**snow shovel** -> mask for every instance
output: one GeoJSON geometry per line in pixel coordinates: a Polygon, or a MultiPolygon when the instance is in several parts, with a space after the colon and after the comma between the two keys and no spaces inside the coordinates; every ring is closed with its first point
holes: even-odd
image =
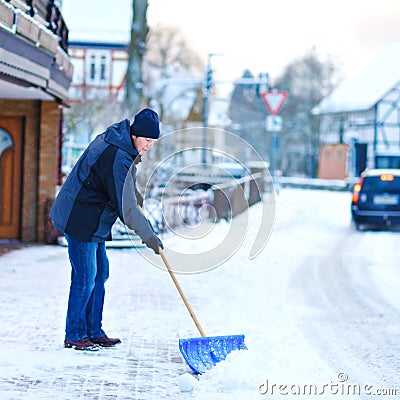
{"type": "Polygon", "coordinates": [[[234,350],[246,350],[247,348],[244,343],[244,335],[217,336],[211,337],[206,337],[205,333],[201,326],[178,281],[165,255],[160,246],[158,249],[164,263],[183,301],[197,328],[202,338],[197,338],[179,339],[179,348],[182,355],[189,366],[195,374],[202,374],[213,367],[219,362],[225,360],[226,356],[234,350]]]}

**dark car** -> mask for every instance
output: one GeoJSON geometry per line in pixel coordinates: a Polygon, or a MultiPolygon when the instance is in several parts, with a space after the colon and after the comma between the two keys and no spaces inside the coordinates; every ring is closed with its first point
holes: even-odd
{"type": "Polygon", "coordinates": [[[400,169],[371,169],[364,172],[361,176],[360,180],[354,185],[353,189],[351,211],[353,221],[358,231],[363,226],[384,227],[400,225],[400,169]]]}

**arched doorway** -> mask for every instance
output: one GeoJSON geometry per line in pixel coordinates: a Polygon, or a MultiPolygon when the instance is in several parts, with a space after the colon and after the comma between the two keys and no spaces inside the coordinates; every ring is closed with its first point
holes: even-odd
{"type": "Polygon", "coordinates": [[[19,118],[0,118],[0,239],[20,239],[21,206],[22,167],[22,120],[19,118]]]}

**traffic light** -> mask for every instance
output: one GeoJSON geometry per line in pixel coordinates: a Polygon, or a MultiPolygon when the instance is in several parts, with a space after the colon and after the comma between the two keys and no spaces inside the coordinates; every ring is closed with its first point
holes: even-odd
{"type": "Polygon", "coordinates": [[[258,96],[261,97],[261,93],[265,92],[270,90],[269,79],[269,74],[267,73],[260,73],[258,78],[259,80],[259,82],[256,87],[258,96]]]}
{"type": "Polygon", "coordinates": [[[208,66],[206,73],[205,88],[207,91],[210,90],[213,84],[213,70],[209,67],[208,66]]]}

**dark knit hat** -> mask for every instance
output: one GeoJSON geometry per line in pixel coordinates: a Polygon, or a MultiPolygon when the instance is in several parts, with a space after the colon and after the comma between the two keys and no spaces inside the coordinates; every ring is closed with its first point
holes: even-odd
{"type": "Polygon", "coordinates": [[[157,113],[151,109],[145,108],[135,115],[134,120],[131,126],[131,134],[136,136],[150,138],[154,139],[158,139],[160,134],[159,122],[159,118],[157,113]]]}

